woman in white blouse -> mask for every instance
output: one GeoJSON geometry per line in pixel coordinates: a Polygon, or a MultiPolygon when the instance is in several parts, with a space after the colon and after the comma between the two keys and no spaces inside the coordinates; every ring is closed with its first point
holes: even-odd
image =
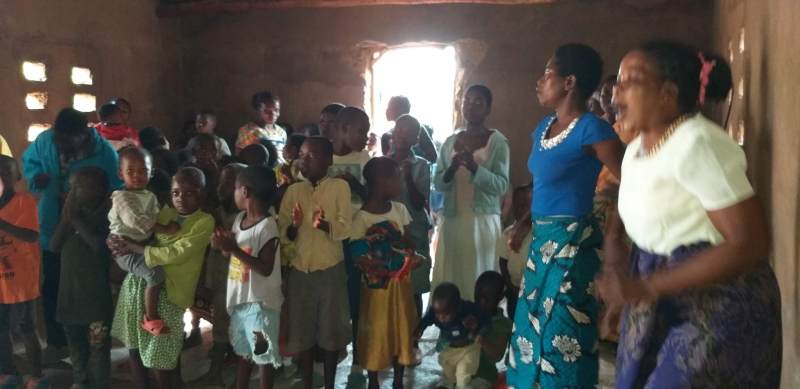
{"type": "Polygon", "coordinates": [[[643,130],[629,145],[623,161],[618,216],[611,219],[605,242],[606,261],[603,276],[597,280],[599,291],[610,308],[612,321],[625,305],[624,325],[617,354],[617,388],[779,388],[782,356],[780,298],[776,277],[768,263],[769,240],[767,224],[746,175],[746,158],[740,147],[727,136],[723,129],[697,112],[706,100],[724,100],[731,88],[731,72],[724,59],[707,55],[675,42],[651,42],[627,54],[621,65],[615,97],[622,123],[643,130]],[[625,229],[635,245],[629,258],[621,238],[625,229]]]}

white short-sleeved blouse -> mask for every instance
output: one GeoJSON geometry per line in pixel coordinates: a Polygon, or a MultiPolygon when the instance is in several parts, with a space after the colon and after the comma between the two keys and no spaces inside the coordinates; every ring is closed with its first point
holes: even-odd
{"type": "Polygon", "coordinates": [[[619,212],[628,234],[638,247],[646,251],[661,255],[667,255],[679,247],[701,242],[709,242],[715,245],[722,242],[723,238],[709,219],[707,212],[727,208],[752,197],[755,193],[746,176],[746,159],[743,151],[724,131],[721,127],[698,113],[681,124],[657,153],[650,158],[636,155],[643,145],[641,136],[637,137],[628,145],[622,165],[622,178],[619,197],[619,212]]]}

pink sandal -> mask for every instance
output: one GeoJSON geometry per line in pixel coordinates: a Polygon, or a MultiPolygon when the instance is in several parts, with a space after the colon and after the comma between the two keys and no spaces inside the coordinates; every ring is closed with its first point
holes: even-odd
{"type": "Polygon", "coordinates": [[[170,335],[171,331],[164,321],[159,319],[155,320],[148,321],[145,315],[143,319],[141,327],[150,333],[155,336],[163,336],[170,335]]]}

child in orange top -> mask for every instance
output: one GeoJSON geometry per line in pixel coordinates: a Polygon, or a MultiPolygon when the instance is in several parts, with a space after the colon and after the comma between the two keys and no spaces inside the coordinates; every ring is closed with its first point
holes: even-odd
{"type": "Polygon", "coordinates": [[[138,136],[138,132],[132,128],[123,123],[123,109],[118,105],[109,103],[101,106],[98,110],[98,117],[101,123],[96,125],[95,128],[99,135],[107,140],[115,150],[119,151],[121,149],[128,146],[141,146],[138,136]]]}
{"type": "Polygon", "coordinates": [[[21,178],[19,165],[13,158],[0,154],[0,387],[17,387],[22,385],[22,380],[13,363],[13,346],[11,342],[11,331],[13,326],[24,337],[28,360],[31,364],[31,377],[26,388],[44,388],[49,385],[42,379],[41,356],[41,348],[33,320],[34,300],[39,297],[39,280],[38,219],[36,202],[29,193],[15,193],[14,186],[21,178]],[[11,322],[12,317],[20,318],[16,324],[11,322]]]}

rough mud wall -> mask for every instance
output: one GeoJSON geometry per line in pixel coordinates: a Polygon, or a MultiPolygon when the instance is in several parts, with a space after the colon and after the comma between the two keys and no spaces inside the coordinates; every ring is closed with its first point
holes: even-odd
{"type": "Polygon", "coordinates": [[[800,98],[797,93],[797,87],[800,83],[800,75],[797,71],[800,60],[800,3],[796,0],[715,0],[715,41],[720,51],[727,52],[729,45],[734,48],[734,73],[736,81],[744,79],[744,98],[734,103],[734,111],[743,121],[745,129],[745,149],[748,156],[751,178],[771,221],[773,240],[771,259],[781,287],[783,314],[784,350],[782,388],[800,388],[800,323],[798,319],[800,299],[800,265],[800,159],[797,154],[800,147],[800,134],[797,127],[800,122],[800,98]],[[739,40],[743,27],[745,31],[745,51],[739,53],[739,40]]]}
{"type": "MultiPolygon", "coordinates": [[[[179,47],[175,44],[179,35],[174,20],[159,20],[155,15],[155,0],[117,0],[105,2],[90,1],[27,0],[23,1],[3,1],[0,5],[0,90],[2,94],[0,134],[8,140],[15,156],[19,157],[27,146],[27,128],[31,122],[52,123],[59,109],[72,105],[72,97],[75,92],[96,94],[99,105],[115,97],[125,96],[133,105],[132,126],[137,127],[152,124],[169,129],[179,126],[181,120],[182,92],[179,69],[181,64],[179,47]],[[45,62],[48,80],[43,83],[26,81],[22,74],[22,61],[45,62]],[[89,67],[94,75],[93,86],[74,86],[69,78],[72,66],[89,67]],[[25,105],[25,94],[34,91],[49,91],[49,100],[45,110],[29,111],[25,105]]],[[[90,120],[95,122],[95,113],[90,113],[90,120]]]]}
{"type": "Polygon", "coordinates": [[[220,112],[219,130],[231,141],[237,129],[256,114],[249,104],[251,93],[265,89],[273,90],[282,98],[282,119],[297,126],[308,121],[316,122],[320,108],[332,101],[362,106],[364,102],[364,81],[345,59],[349,50],[363,40],[395,45],[423,41],[447,43],[469,38],[485,41],[488,48],[486,57],[470,76],[467,83],[481,83],[490,87],[496,96],[489,124],[503,131],[511,140],[513,183],[522,183],[531,179],[525,166],[531,143],[529,134],[548,111],[538,105],[534,90],[546,62],[558,45],[570,42],[582,42],[592,45],[601,52],[606,62],[606,73],[614,73],[623,55],[631,48],[647,39],[663,37],[685,40],[702,46],[710,44],[712,8],[709,2],[677,0],[634,7],[620,0],[569,1],[553,4],[514,6],[469,5],[384,6],[332,9],[279,9],[240,13],[179,17],[184,49],[185,113],[187,117],[205,107],[216,109],[220,112]]]}

